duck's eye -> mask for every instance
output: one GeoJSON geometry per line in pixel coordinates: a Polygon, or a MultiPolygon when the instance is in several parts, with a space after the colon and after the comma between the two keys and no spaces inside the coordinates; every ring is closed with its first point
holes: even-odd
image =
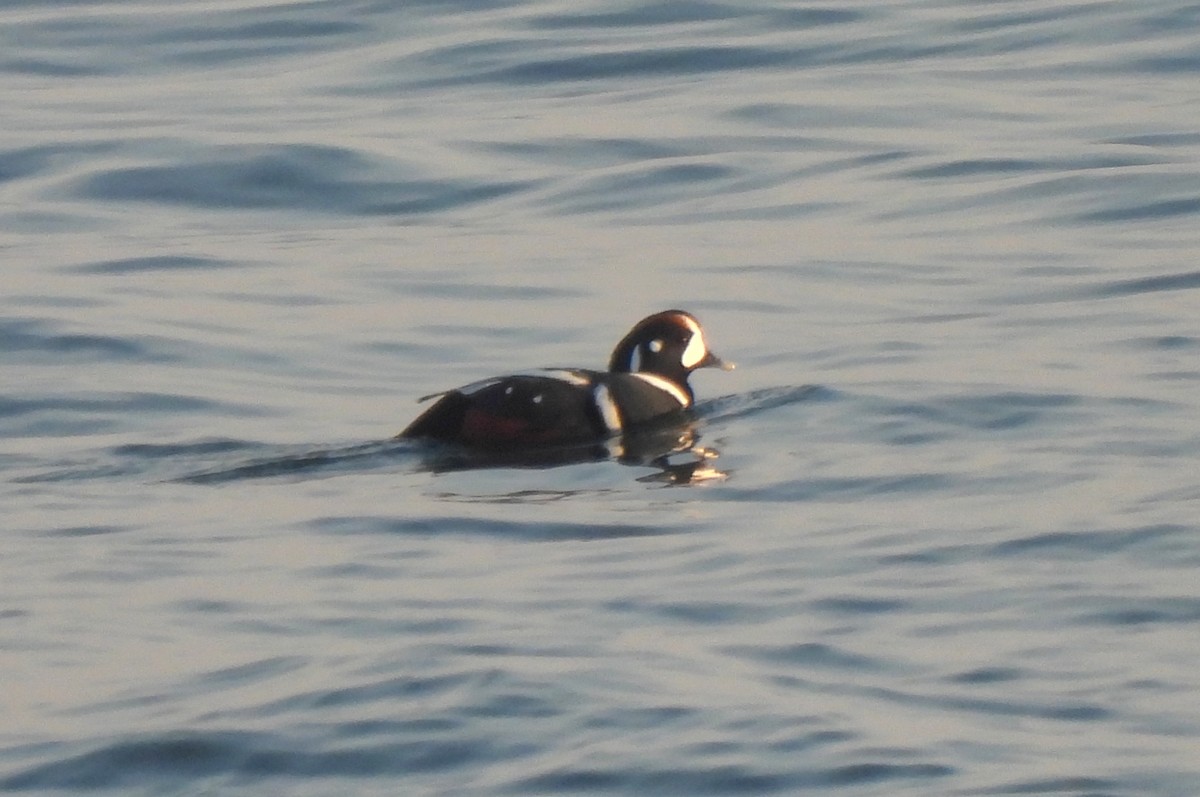
{"type": "Polygon", "coordinates": [[[662,351],[664,344],[661,339],[652,339],[648,344],[648,349],[653,353],[658,353],[662,351]]]}

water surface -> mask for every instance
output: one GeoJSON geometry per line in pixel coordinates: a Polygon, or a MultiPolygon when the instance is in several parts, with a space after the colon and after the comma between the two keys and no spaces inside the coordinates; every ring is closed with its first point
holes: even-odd
{"type": "Polygon", "coordinates": [[[1197,793],[1198,541],[1200,136],[1196,131],[1200,10],[1186,3],[590,3],[44,3],[28,0],[0,10],[0,249],[0,494],[5,520],[0,576],[0,665],[7,695],[0,735],[0,791],[61,794],[907,794],[1186,795],[1197,793]],[[696,374],[699,407],[686,432],[711,455],[709,477],[689,483],[650,463],[608,459],[485,468],[389,439],[419,411],[418,397],[496,373],[543,365],[597,367],[638,317],[673,306],[693,311],[737,372],[696,374]]]}

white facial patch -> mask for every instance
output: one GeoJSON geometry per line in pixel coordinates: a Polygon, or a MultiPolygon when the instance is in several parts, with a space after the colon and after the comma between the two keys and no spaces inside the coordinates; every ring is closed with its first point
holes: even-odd
{"type": "Polygon", "coordinates": [[[602,421],[609,432],[616,432],[622,430],[622,421],[619,410],[607,386],[603,384],[598,384],[593,391],[593,400],[600,414],[602,421]]]}
{"type": "Polygon", "coordinates": [[[681,358],[681,364],[686,368],[690,369],[695,367],[709,354],[704,340],[702,331],[697,327],[694,331],[685,349],[681,358]]]}
{"type": "Polygon", "coordinates": [[[643,373],[639,372],[631,375],[661,390],[670,394],[680,403],[681,407],[685,408],[691,406],[691,401],[686,392],[669,380],[651,373],[643,373]]]}

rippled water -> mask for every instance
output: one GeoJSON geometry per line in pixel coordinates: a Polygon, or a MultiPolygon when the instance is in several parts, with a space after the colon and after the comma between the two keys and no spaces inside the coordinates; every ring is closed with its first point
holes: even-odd
{"type": "Polygon", "coordinates": [[[0,500],[5,520],[0,575],[0,791],[135,794],[485,794],[1194,795],[1200,792],[1199,414],[1200,6],[1182,2],[570,3],[554,2],[25,2],[0,8],[0,252],[0,500]],[[558,463],[468,462],[390,438],[418,412],[417,397],[499,372],[544,365],[602,366],[616,340],[643,314],[678,305],[701,316],[714,349],[741,367],[694,377],[700,404],[687,433],[715,456],[695,481],[632,457],[558,463]]]}

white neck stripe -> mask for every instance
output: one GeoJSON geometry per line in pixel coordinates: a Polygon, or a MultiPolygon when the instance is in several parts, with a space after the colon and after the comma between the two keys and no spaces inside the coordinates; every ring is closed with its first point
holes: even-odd
{"type": "Polygon", "coordinates": [[[679,401],[682,407],[690,407],[691,401],[687,393],[674,383],[669,380],[657,375],[643,372],[638,372],[631,375],[642,380],[651,385],[661,390],[670,394],[679,401]]]}

